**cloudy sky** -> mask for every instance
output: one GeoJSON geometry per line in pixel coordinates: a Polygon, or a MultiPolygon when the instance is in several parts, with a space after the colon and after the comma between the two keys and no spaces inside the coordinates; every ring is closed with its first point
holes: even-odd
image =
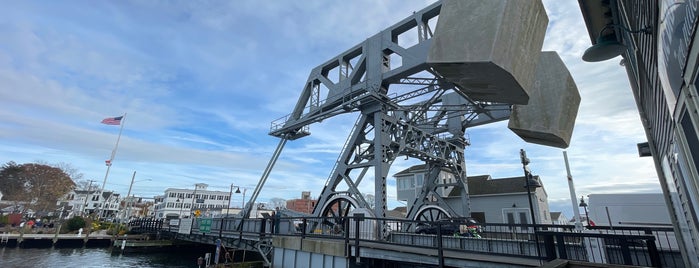
{"type": "MultiPolygon", "coordinates": [[[[106,171],[104,160],[108,159],[117,139],[120,127],[100,124],[101,119],[127,114],[117,153],[105,187],[126,194],[133,171],[137,172],[133,193],[144,196],[161,195],[166,188],[193,188],[194,183],[205,182],[213,190],[228,191],[231,184],[254,189],[279,139],[267,135],[272,121],[291,112],[311,69],[433,2],[429,0],[411,0],[199,1],[10,1],[0,11],[0,162],[28,162],[68,163],[99,185],[104,180],[106,171]]],[[[601,63],[585,63],[579,58],[590,43],[577,2],[545,0],[549,23],[543,50],[559,52],[577,83],[582,101],[568,154],[578,196],[597,193],[660,192],[652,159],[637,157],[636,144],[646,140],[625,73],[617,58],[601,63]]],[[[526,143],[509,130],[506,121],[467,130],[472,145],[466,149],[468,175],[490,174],[494,177],[522,176],[519,149],[527,150],[533,172],[541,177],[548,193],[552,211],[563,211],[570,217],[572,211],[561,149],[526,143]]],[[[303,190],[318,196],[357,116],[352,115],[329,119],[311,127],[312,136],[288,142],[258,201],[266,202],[275,197],[287,199],[298,198],[303,190]]],[[[403,204],[395,201],[395,179],[389,179],[390,208],[403,204]]],[[[393,174],[415,163],[397,161],[389,174],[393,174]]],[[[373,191],[373,185],[362,185],[362,191],[373,191]]],[[[233,196],[234,205],[242,200],[242,195],[233,196]]]]}

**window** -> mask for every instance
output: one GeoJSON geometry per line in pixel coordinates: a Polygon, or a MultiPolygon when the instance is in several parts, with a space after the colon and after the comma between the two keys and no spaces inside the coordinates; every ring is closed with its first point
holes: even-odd
{"type": "Polygon", "coordinates": [[[210,198],[212,200],[216,200],[216,196],[215,195],[211,195],[210,198]]]}
{"type": "Polygon", "coordinates": [[[167,204],[167,208],[171,208],[174,207],[173,203],[172,202],[168,202],[167,204]]]}
{"type": "Polygon", "coordinates": [[[193,194],[189,193],[187,193],[186,196],[187,200],[188,199],[192,198],[193,194]]]}
{"type": "Polygon", "coordinates": [[[177,193],[177,197],[180,198],[184,198],[184,193],[177,193]]]}
{"type": "Polygon", "coordinates": [[[202,195],[201,199],[208,199],[208,195],[204,194],[205,195],[202,195]]]}
{"type": "Polygon", "coordinates": [[[184,208],[191,208],[191,204],[190,203],[186,203],[185,205],[184,203],[184,208]]]}
{"type": "Polygon", "coordinates": [[[508,212],[506,216],[507,218],[507,224],[511,225],[515,224],[514,215],[514,213],[510,212],[508,212]]]}
{"type": "Polygon", "coordinates": [[[398,189],[407,189],[414,188],[413,178],[402,178],[398,179],[398,189]]]}
{"type": "Polygon", "coordinates": [[[223,200],[223,198],[224,196],[219,195],[218,197],[217,195],[217,200],[223,200]]]}
{"type": "Polygon", "coordinates": [[[196,194],[195,197],[197,199],[201,198],[201,195],[200,194],[196,194]]]}
{"type": "Polygon", "coordinates": [[[418,186],[422,186],[424,182],[424,174],[416,174],[415,177],[416,181],[415,185],[418,186]]]}
{"type": "Polygon", "coordinates": [[[224,196],[224,200],[229,200],[229,196],[224,196]]]}
{"type": "Polygon", "coordinates": [[[485,223],[486,221],[485,217],[485,213],[483,212],[471,212],[471,217],[473,218],[480,223],[485,223]]]}
{"type": "Polygon", "coordinates": [[[99,201],[99,195],[93,195],[92,197],[92,201],[99,201]]]}
{"type": "Polygon", "coordinates": [[[168,196],[171,197],[176,197],[176,193],[172,192],[170,192],[168,196]]]}
{"type": "Polygon", "coordinates": [[[175,206],[175,208],[182,208],[182,203],[176,203],[175,206]]]}
{"type": "Polygon", "coordinates": [[[521,224],[528,224],[527,215],[527,213],[523,212],[519,212],[519,219],[521,224]]]}

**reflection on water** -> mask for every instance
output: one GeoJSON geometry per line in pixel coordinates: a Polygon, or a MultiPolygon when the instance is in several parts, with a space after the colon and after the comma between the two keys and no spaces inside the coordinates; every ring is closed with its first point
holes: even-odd
{"type": "Polygon", "coordinates": [[[49,249],[15,248],[0,248],[0,267],[7,267],[18,268],[29,267],[33,268],[40,267],[145,267],[143,268],[156,267],[170,268],[179,267],[196,267],[196,259],[204,254],[193,252],[157,253],[128,253],[123,255],[117,254],[111,254],[110,249],[100,248],[49,249]]]}

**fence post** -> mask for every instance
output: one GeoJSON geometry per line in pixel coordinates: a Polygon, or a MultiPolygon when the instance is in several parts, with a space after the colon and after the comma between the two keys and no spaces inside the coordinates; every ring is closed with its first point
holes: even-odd
{"type": "Polygon", "coordinates": [[[645,240],[645,241],[648,248],[648,252],[650,259],[652,268],[653,267],[662,267],[662,265],[657,247],[655,243],[655,237],[651,237],[645,240]]]}
{"type": "Polygon", "coordinates": [[[546,232],[540,232],[539,234],[543,236],[543,240],[545,249],[545,255],[544,257],[546,261],[551,261],[556,259],[557,255],[554,241],[554,237],[552,233],[546,232]]]}
{"type": "Polygon", "coordinates": [[[350,227],[349,218],[347,217],[345,217],[343,221],[343,225],[345,244],[345,248],[346,246],[345,253],[345,257],[348,258],[351,256],[351,249],[349,239],[350,227]]]}
{"type": "Polygon", "coordinates": [[[307,224],[307,218],[303,218],[302,221],[302,226],[301,231],[302,229],[301,237],[302,239],[305,238],[306,234],[307,224]]]}
{"type": "Polygon", "coordinates": [[[262,218],[261,220],[260,233],[260,238],[263,238],[265,236],[266,226],[267,219],[266,218],[262,218]]]}
{"type": "Polygon", "coordinates": [[[568,259],[567,254],[564,238],[562,235],[558,234],[556,236],[556,242],[558,250],[558,254],[559,258],[564,259],[568,259]]]}
{"type": "Polygon", "coordinates": [[[354,213],[355,219],[355,261],[356,263],[360,263],[360,249],[359,242],[361,237],[360,236],[360,222],[364,220],[364,214],[362,213],[356,213],[355,215],[354,213]]]}
{"type": "Polygon", "coordinates": [[[624,264],[629,265],[633,265],[633,264],[629,248],[629,244],[627,238],[623,237],[619,239],[619,243],[621,252],[623,258],[624,264]]]}
{"type": "Polygon", "coordinates": [[[442,236],[442,226],[440,222],[437,222],[437,247],[438,253],[439,267],[442,268],[444,267],[443,245],[442,236]]]}

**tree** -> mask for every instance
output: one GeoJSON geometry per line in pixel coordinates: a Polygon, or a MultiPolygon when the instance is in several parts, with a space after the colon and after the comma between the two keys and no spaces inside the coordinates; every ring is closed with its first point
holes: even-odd
{"type": "Polygon", "coordinates": [[[373,210],[375,206],[375,196],[372,194],[365,194],[365,199],[367,202],[369,206],[369,208],[373,210]]]}
{"type": "Polygon", "coordinates": [[[61,162],[58,163],[50,166],[52,166],[60,169],[70,177],[72,181],[77,183],[79,181],[83,180],[83,178],[84,174],[78,171],[78,169],[74,167],[69,163],[61,162]]]}
{"type": "Polygon", "coordinates": [[[286,201],[285,199],[274,197],[276,198],[271,198],[270,200],[272,207],[276,209],[277,208],[281,209],[286,208],[286,201]]]}
{"type": "Polygon", "coordinates": [[[4,199],[10,200],[23,205],[25,209],[30,208],[38,212],[44,212],[53,211],[56,206],[57,200],[73,189],[75,185],[69,176],[62,169],[47,165],[30,163],[19,165],[13,162],[7,162],[0,170],[0,189],[3,189],[4,199]]]}

